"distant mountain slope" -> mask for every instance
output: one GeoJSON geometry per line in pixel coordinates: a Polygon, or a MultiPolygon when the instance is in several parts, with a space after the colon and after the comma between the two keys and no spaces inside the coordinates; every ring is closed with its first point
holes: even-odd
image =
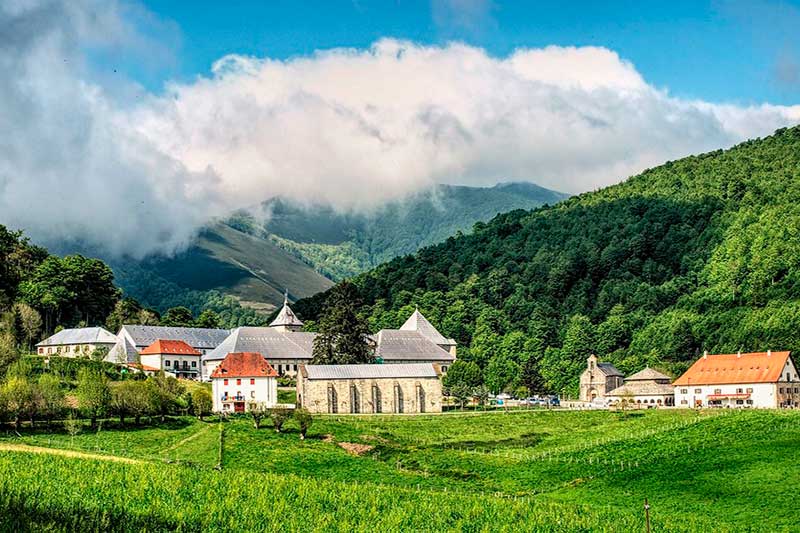
{"type": "Polygon", "coordinates": [[[529,208],[562,200],[566,195],[525,183],[511,183],[488,188],[454,186],[440,186],[379,208],[369,215],[338,213],[329,206],[304,206],[279,198],[267,201],[262,207],[269,215],[263,223],[247,212],[242,212],[204,231],[190,249],[176,257],[139,262],[110,261],[124,290],[147,305],[163,310],[174,305],[185,305],[194,309],[200,309],[200,301],[220,299],[214,294],[233,295],[245,306],[268,312],[283,301],[283,290],[288,288],[290,299],[306,297],[329,288],[334,280],[354,275],[395,256],[414,252],[421,246],[438,242],[461,230],[468,230],[476,221],[487,220],[498,213],[517,208],[529,208]]]}
{"type": "MultiPolygon", "coordinates": [[[[512,373],[519,380],[540,380],[553,392],[573,391],[588,354],[594,353],[630,374],[646,364],[678,373],[703,351],[722,352],[800,349],[800,126],[781,130],[771,137],[745,142],[736,147],[669,162],[612,187],[571,198],[552,207],[506,213],[466,234],[389,262],[356,278],[366,303],[365,310],[374,328],[396,327],[404,312],[416,305],[445,335],[459,340],[459,359],[473,359],[497,379],[512,373]]],[[[294,308],[302,318],[316,318],[326,295],[322,294],[297,303],[294,308]]]]}
{"type": "Polygon", "coordinates": [[[241,213],[228,222],[240,230],[266,238],[303,260],[328,277],[336,280],[351,276],[398,256],[412,253],[421,247],[439,242],[460,231],[469,231],[475,222],[488,220],[500,213],[515,209],[528,209],[557,202],[569,196],[528,183],[505,183],[489,188],[442,185],[412,195],[402,200],[385,205],[368,214],[341,214],[326,206],[303,206],[281,199],[272,199],[264,204],[264,210],[270,215],[264,224],[260,224],[249,214],[241,213]]]}

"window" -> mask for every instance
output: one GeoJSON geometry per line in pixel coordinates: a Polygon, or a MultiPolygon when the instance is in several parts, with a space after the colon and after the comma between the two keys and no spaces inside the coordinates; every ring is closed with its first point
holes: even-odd
{"type": "Polygon", "coordinates": [[[252,378],[250,380],[250,385],[255,385],[255,380],[256,379],[252,378]]]}
{"type": "Polygon", "coordinates": [[[241,379],[239,378],[236,379],[236,383],[237,387],[239,385],[241,385],[241,379]]]}
{"type": "Polygon", "coordinates": [[[743,393],[743,389],[741,388],[737,388],[736,391],[737,394],[741,394],[743,393]]]}
{"type": "Polygon", "coordinates": [[[336,390],[332,384],[329,384],[327,388],[328,412],[329,413],[333,414],[338,412],[338,402],[336,390]]]}
{"type": "Polygon", "coordinates": [[[782,394],[784,393],[784,389],[782,386],[779,390],[779,393],[782,394]]]}
{"type": "Polygon", "coordinates": [[[425,413],[425,391],[423,387],[419,384],[417,384],[418,409],[419,413],[425,413]]]}
{"type": "Polygon", "coordinates": [[[372,397],[373,413],[382,413],[382,406],[381,393],[379,388],[377,384],[372,384],[372,397]]]}
{"type": "Polygon", "coordinates": [[[698,394],[702,393],[702,389],[698,388],[695,388],[694,391],[694,393],[698,394]]]}
{"type": "Polygon", "coordinates": [[[351,384],[350,389],[350,412],[354,414],[360,413],[360,396],[359,392],[357,388],[354,384],[351,384]]]}
{"type": "Polygon", "coordinates": [[[684,389],[686,388],[680,390],[681,395],[682,394],[686,394],[688,393],[688,389],[684,389]]]}
{"type": "Polygon", "coordinates": [[[228,384],[228,379],[226,378],[224,378],[223,383],[224,386],[228,386],[229,382],[228,384]]]}
{"type": "Polygon", "coordinates": [[[403,397],[403,393],[402,389],[399,384],[394,384],[394,413],[404,413],[404,408],[403,404],[404,402],[403,397]]]}
{"type": "Polygon", "coordinates": [[[70,351],[70,346],[66,346],[65,349],[65,353],[69,353],[70,351]]]}
{"type": "Polygon", "coordinates": [[[168,360],[165,360],[164,364],[166,365],[164,366],[170,366],[171,364],[172,363],[168,360]]]}
{"type": "Polygon", "coordinates": [[[196,360],[191,362],[191,367],[194,368],[196,368],[197,364],[196,360]]]}
{"type": "Polygon", "coordinates": [[[753,400],[751,399],[747,399],[746,402],[746,404],[751,405],[753,404],[753,400]]]}
{"type": "Polygon", "coordinates": [[[684,405],[688,404],[688,400],[684,399],[682,401],[681,399],[681,404],[684,405]]]}
{"type": "Polygon", "coordinates": [[[251,391],[251,398],[255,398],[255,391],[253,391],[255,390],[251,391]]]}
{"type": "Polygon", "coordinates": [[[48,354],[51,354],[52,352],[52,348],[48,348],[47,351],[48,354]]]}
{"type": "Polygon", "coordinates": [[[714,389],[714,394],[717,395],[722,394],[722,393],[721,389],[714,389]]]}
{"type": "Polygon", "coordinates": [[[786,381],[791,381],[791,377],[789,372],[787,372],[786,375],[786,381]]]}
{"type": "Polygon", "coordinates": [[[746,388],[746,393],[753,393],[753,388],[746,388]]]}
{"type": "Polygon", "coordinates": [[[736,404],[739,405],[743,405],[744,403],[744,401],[740,399],[738,400],[736,400],[736,404]]]}

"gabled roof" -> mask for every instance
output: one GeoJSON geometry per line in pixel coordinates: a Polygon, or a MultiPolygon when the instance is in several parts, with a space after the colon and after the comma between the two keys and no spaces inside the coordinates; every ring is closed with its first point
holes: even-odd
{"type": "Polygon", "coordinates": [[[732,354],[705,355],[699,359],[681,376],[672,384],[675,386],[761,383],[773,383],[779,380],[790,356],[790,351],[768,352],[732,354]]]}
{"type": "Polygon", "coordinates": [[[625,379],[626,383],[636,381],[665,381],[669,382],[672,378],[658,371],[648,367],[626,378],[625,379]]]}
{"type": "Polygon", "coordinates": [[[433,364],[387,364],[333,365],[302,365],[301,370],[303,377],[313,380],[324,379],[358,379],[415,378],[437,378],[438,374],[433,364]]]}
{"type": "Polygon", "coordinates": [[[601,362],[596,363],[596,367],[600,372],[606,376],[624,376],[613,364],[609,363],[601,362]]]}
{"type": "Polygon", "coordinates": [[[201,355],[201,353],[182,341],[176,340],[158,340],[145,348],[139,353],[142,355],[158,355],[162,354],[177,355],[201,355]]]}
{"type": "Polygon", "coordinates": [[[37,346],[50,346],[61,345],[84,344],[113,344],[117,342],[116,336],[102,327],[91,327],[87,328],[65,329],[38,343],[37,346]]]}
{"type": "Polygon", "coordinates": [[[230,334],[230,330],[222,329],[191,328],[185,327],[146,326],[138,325],[125,325],[121,327],[120,335],[127,332],[136,347],[146,347],[158,340],[180,340],[197,349],[212,349],[218,346],[230,334]]]}
{"type": "Polygon", "coordinates": [[[661,383],[651,380],[644,380],[640,381],[626,382],[624,385],[614,389],[606,395],[619,397],[629,395],[637,396],[652,395],[674,395],[674,387],[668,383],[661,383]]]}
{"type": "Polygon", "coordinates": [[[398,330],[385,330],[380,331],[373,338],[376,344],[375,356],[387,361],[397,360],[401,361],[416,360],[450,362],[454,361],[456,357],[436,343],[418,331],[398,330]]]}
{"type": "Polygon", "coordinates": [[[417,309],[412,314],[400,328],[400,331],[416,331],[432,342],[438,345],[454,345],[457,343],[452,339],[446,339],[417,309]]]}
{"type": "Polygon", "coordinates": [[[127,336],[121,335],[117,337],[117,342],[109,351],[104,361],[115,363],[133,363],[137,361],[139,355],[134,345],[130,341],[127,336]]]}
{"type": "Polygon", "coordinates": [[[253,377],[277,377],[277,373],[274,369],[260,353],[245,352],[227,354],[223,361],[211,374],[210,378],[253,377]]]}
{"type": "Polygon", "coordinates": [[[277,316],[269,325],[270,327],[281,326],[294,326],[299,327],[303,325],[303,323],[295,314],[288,305],[288,293],[285,297],[283,307],[277,316]]]}
{"type": "Polygon", "coordinates": [[[202,357],[202,361],[212,361],[224,359],[228,353],[237,352],[257,352],[270,359],[311,359],[312,355],[314,333],[296,332],[283,332],[270,327],[241,327],[235,329],[220,345],[202,357]]]}

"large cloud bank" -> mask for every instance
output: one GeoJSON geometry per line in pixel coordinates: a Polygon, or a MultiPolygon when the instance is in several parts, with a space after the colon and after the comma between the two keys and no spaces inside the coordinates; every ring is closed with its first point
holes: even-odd
{"type": "Polygon", "coordinates": [[[505,58],[493,58],[480,49],[460,44],[435,47],[384,38],[367,50],[337,49],[283,61],[230,55],[216,62],[210,74],[189,84],[168,84],[163,95],[137,93],[134,105],[124,92],[92,79],[82,67],[85,41],[96,42],[114,26],[116,35],[135,34],[114,4],[1,4],[0,18],[0,126],[0,223],[23,228],[45,244],[77,240],[116,254],[169,253],[182,247],[207,220],[279,194],[306,202],[328,202],[341,209],[367,209],[436,183],[492,184],[500,180],[528,180],[566,192],[578,192],[612,184],[647,167],[693,153],[724,147],[800,121],[800,107],[723,105],[675,98],[646,82],[633,66],[608,49],[595,47],[522,49],[505,58]]]}

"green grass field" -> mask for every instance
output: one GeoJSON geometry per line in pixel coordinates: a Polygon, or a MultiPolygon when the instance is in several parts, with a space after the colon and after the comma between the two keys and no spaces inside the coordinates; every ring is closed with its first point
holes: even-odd
{"type": "Polygon", "coordinates": [[[100,530],[349,530],[572,531],[644,531],[643,500],[649,498],[654,531],[797,531],[796,509],[800,412],[675,410],[632,413],[627,417],[607,412],[524,411],[395,417],[318,416],[305,442],[291,422],[286,432],[278,435],[268,422],[257,431],[247,418],[224,423],[222,471],[214,470],[219,461],[219,423],[185,418],[148,428],[118,429],[110,421],[99,433],[86,431],[75,436],[41,431],[0,439],[0,524],[0,530],[17,529],[26,521],[39,529],[71,530],[73,514],[82,517],[79,523],[100,530]],[[72,450],[80,453],[133,459],[141,462],[129,465],[95,458],[63,457],[10,450],[21,445],[72,450]]]}

